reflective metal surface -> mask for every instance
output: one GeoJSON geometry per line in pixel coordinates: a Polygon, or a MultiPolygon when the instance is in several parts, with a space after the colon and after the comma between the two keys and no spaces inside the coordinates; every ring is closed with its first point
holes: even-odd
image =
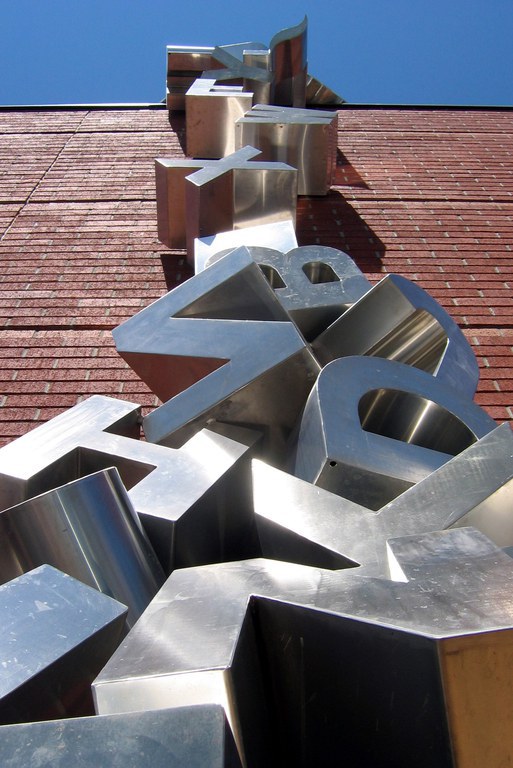
{"type": "Polygon", "coordinates": [[[244,92],[242,86],[230,86],[217,84],[215,79],[196,79],[186,94],[186,131],[187,153],[190,157],[203,158],[220,158],[234,152],[237,148],[235,144],[235,121],[251,108],[253,101],[253,94],[249,92],[244,92]]]}
{"type": "Polygon", "coordinates": [[[171,248],[188,248],[188,257],[192,264],[194,253],[194,239],[216,234],[220,232],[268,223],[291,220],[295,223],[297,199],[297,170],[285,164],[250,161],[260,152],[252,147],[246,147],[220,160],[188,160],[156,159],[156,177],[158,238],[171,248]]]}
{"type": "Polygon", "coordinates": [[[209,705],[116,715],[88,717],[6,726],[0,727],[0,764],[5,768],[70,768],[163,768],[240,768],[240,762],[222,707],[209,705]]]}
{"type": "Polygon", "coordinates": [[[251,160],[260,153],[252,147],[246,146],[223,159],[215,161],[216,165],[208,165],[187,178],[185,188],[187,245],[189,260],[194,258],[194,239],[224,231],[286,220],[295,222],[297,201],[297,170],[286,163],[251,160]]]}
{"type": "Polygon", "coordinates": [[[291,219],[278,222],[219,233],[212,236],[194,239],[194,265],[195,273],[200,272],[219,257],[232,250],[243,245],[250,248],[257,246],[276,249],[280,251],[286,252],[298,246],[293,220],[291,219]]]}
{"type": "Polygon", "coordinates": [[[508,424],[496,428],[376,512],[272,467],[261,461],[253,461],[253,490],[255,514],[263,556],[308,565],[336,569],[362,565],[366,574],[389,577],[386,542],[388,538],[469,525],[473,525],[487,535],[500,547],[513,546],[513,433],[508,424]]]}
{"type": "MultiPolygon", "coordinates": [[[[130,498],[164,570],[169,573],[172,568],[254,555],[255,537],[249,482],[251,447],[259,437],[253,433],[232,427],[231,433],[236,439],[207,430],[198,431],[179,451],[113,433],[132,430],[133,418],[140,419],[140,408],[134,404],[101,396],[93,396],[10,444],[0,449],[0,489],[3,509],[82,476],[115,465],[119,471],[130,498]],[[236,508],[228,502],[233,496],[239,500],[236,508]],[[197,536],[197,526],[202,526],[205,536],[197,536]]],[[[141,428],[136,420],[136,437],[141,428]]]]}
{"type": "Polygon", "coordinates": [[[221,63],[216,61],[213,55],[214,50],[212,46],[206,47],[171,45],[167,47],[167,107],[171,110],[185,110],[185,94],[194,81],[201,76],[203,71],[222,67],[221,63]]]}
{"type": "MultiPolygon", "coordinates": [[[[277,243],[274,247],[248,247],[251,256],[257,262],[273,288],[279,301],[307,340],[312,341],[341,316],[352,304],[360,299],[372,286],[347,253],[325,246],[312,245],[297,247],[287,251],[278,249],[277,243]]],[[[207,265],[211,264],[216,257],[209,258],[207,265]]]]}
{"type": "Polygon", "coordinates": [[[245,248],[239,248],[172,291],[115,329],[113,333],[118,352],[164,403],[144,420],[145,435],[153,442],[174,446],[212,420],[255,427],[264,431],[268,455],[280,461],[288,434],[294,426],[319,369],[303,338],[290,320],[258,266],[245,248]]]}
{"type": "Polygon", "coordinates": [[[302,107],[343,101],[307,73],[307,21],[274,36],[269,46],[254,42],[205,48],[171,47],[168,51],[168,107],[186,109],[186,149],[201,160],[156,160],[158,237],[172,248],[186,248],[197,275],[113,331],[119,352],[164,403],[144,419],[146,441],[140,441],[141,408],[109,398],[91,398],[0,451],[0,582],[46,560],[127,603],[131,630],[121,648],[112,655],[126,625],[125,607],[46,565],[0,587],[0,615],[5,620],[0,647],[0,721],[92,713],[91,680],[106,663],[93,685],[98,718],[0,729],[0,762],[79,765],[241,765],[247,768],[302,766],[497,768],[513,761],[513,599],[513,434],[507,424],[499,428],[472,400],[479,371],[472,350],[454,321],[419,286],[393,274],[372,288],[347,254],[321,246],[298,247],[294,228],[297,194],[326,195],[336,163],[337,114],[302,107]],[[163,577],[141,525],[169,579],[149,603],[163,577]],[[299,478],[276,468],[292,467],[299,478]],[[218,706],[226,712],[232,739],[218,706]]]}
{"type": "Polygon", "coordinates": [[[127,624],[130,628],[140,616],[164,581],[164,574],[124,488],[116,468],[111,468],[72,482],[10,508],[0,513],[0,583],[4,583],[36,567],[47,563],[88,585],[114,598],[128,607],[127,624]]]}
{"type": "Polygon", "coordinates": [[[272,74],[267,67],[262,66],[263,61],[258,61],[255,65],[243,55],[248,51],[261,51],[265,57],[264,61],[268,60],[266,46],[260,43],[247,42],[214,47],[213,56],[216,62],[220,62],[224,65],[222,69],[215,69],[211,71],[204,71],[201,78],[216,79],[226,81],[243,80],[245,90],[252,91],[254,84],[262,84],[264,87],[272,82],[272,74]]]}
{"type": "Polygon", "coordinates": [[[327,86],[311,75],[307,75],[306,90],[306,105],[311,107],[320,106],[340,106],[347,101],[327,86]]]}
{"type": "Polygon", "coordinates": [[[497,425],[481,408],[426,372],[395,361],[371,357],[353,356],[333,361],[323,368],[309,397],[302,416],[292,472],[297,476],[372,509],[377,510],[493,429],[497,425]]]}
{"type": "Polygon", "coordinates": [[[307,73],[307,17],[298,25],[278,32],[272,39],[269,46],[259,42],[248,42],[226,45],[205,47],[174,45],[167,46],[167,105],[170,110],[185,110],[185,95],[195,79],[200,77],[228,81],[242,81],[244,90],[254,92],[254,103],[271,103],[288,106],[304,107],[305,103],[310,106],[339,105],[345,101],[329,88],[307,73]]]}
{"type": "Polygon", "coordinates": [[[126,612],[125,606],[48,565],[44,565],[5,584],[0,587],[0,615],[2,619],[2,631],[0,635],[0,724],[92,714],[91,682],[112,654],[123,634],[126,612]]]}
{"type": "Polygon", "coordinates": [[[260,103],[269,104],[272,99],[272,83],[271,60],[271,51],[268,49],[262,50],[248,49],[246,48],[243,53],[243,61],[245,65],[262,69],[268,73],[268,78],[264,81],[248,77],[243,78],[243,85],[244,89],[253,92],[253,103],[260,103]]]}
{"type": "Polygon", "coordinates": [[[313,349],[322,366],[334,359],[348,355],[367,355],[386,358],[408,364],[429,372],[467,397],[473,397],[479,377],[477,361],[469,343],[455,322],[432,297],[417,285],[399,275],[388,275],[359,300],[338,320],[313,342],[313,349]]]}
{"type": "Polygon", "coordinates": [[[271,69],[273,76],[272,103],[278,105],[298,107],[304,107],[306,99],[307,61],[307,17],[305,16],[302,22],[296,26],[284,29],[274,35],[270,42],[271,60],[271,69]]]}
{"type": "Polygon", "coordinates": [[[185,190],[186,178],[207,164],[217,162],[209,160],[174,159],[159,158],[155,159],[155,170],[157,209],[157,219],[158,239],[170,248],[185,248],[187,244],[185,190]]]}
{"type": "Polygon", "coordinates": [[[119,650],[93,684],[99,713],[129,711],[142,705],[151,710],[183,701],[223,702],[245,765],[336,765],[341,754],[350,765],[441,766],[498,765],[507,760],[511,749],[510,721],[513,714],[509,685],[513,643],[513,561],[474,529],[457,530],[389,541],[390,557],[402,581],[365,578],[358,568],[334,572],[260,559],[174,572],[119,650]]]}
{"type": "MultiPolygon", "coordinates": [[[[141,408],[134,403],[102,396],[94,395],[0,449],[0,509],[6,509],[27,499],[75,479],[81,475],[116,465],[125,484],[131,486],[130,479],[136,482],[142,477],[136,477],[132,463],[115,462],[110,458],[109,462],[92,468],[84,466],[81,455],[77,448],[82,445],[108,453],[108,442],[117,436],[130,438],[129,443],[137,441],[140,435],[141,408]]],[[[150,471],[150,466],[141,475],[150,471]]]]}
{"type": "Polygon", "coordinates": [[[263,160],[284,162],[298,169],[298,195],[326,195],[330,188],[336,164],[338,113],[311,109],[297,109],[258,104],[243,115],[237,118],[235,124],[235,147],[250,145],[261,150],[263,160]]]}

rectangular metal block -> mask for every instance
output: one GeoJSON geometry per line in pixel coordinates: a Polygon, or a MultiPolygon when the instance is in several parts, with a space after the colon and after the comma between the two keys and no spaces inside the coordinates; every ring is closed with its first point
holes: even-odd
{"type": "Polygon", "coordinates": [[[253,94],[249,92],[244,92],[242,86],[229,86],[216,84],[216,80],[208,79],[196,79],[186,93],[186,133],[187,155],[196,158],[209,158],[218,159],[236,151],[235,140],[235,122],[240,117],[253,105],[253,94]]]}
{"type": "Polygon", "coordinates": [[[3,768],[33,768],[47,766],[74,766],[78,768],[201,768],[242,768],[222,707],[214,705],[137,712],[118,715],[75,718],[0,727],[0,763],[3,768]]]}
{"type": "Polygon", "coordinates": [[[171,248],[187,248],[189,263],[194,264],[194,239],[234,229],[286,220],[295,221],[297,201],[297,170],[282,163],[267,163],[252,160],[261,153],[253,147],[245,147],[219,160],[206,159],[202,160],[187,159],[181,160],[158,158],[155,162],[157,201],[158,238],[171,248]]]}
{"type": "Polygon", "coordinates": [[[61,717],[74,717],[93,713],[90,684],[116,649],[124,631],[126,611],[125,606],[48,565],[44,565],[0,587],[0,615],[2,619],[2,632],[0,638],[0,722],[4,724],[61,717]]]}
{"type": "Polygon", "coordinates": [[[330,188],[336,164],[338,113],[334,112],[315,110],[289,108],[258,104],[235,122],[235,138],[236,148],[249,144],[261,150],[263,160],[285,162],[298,169],[298,195],[326,195],[330,188]]]}

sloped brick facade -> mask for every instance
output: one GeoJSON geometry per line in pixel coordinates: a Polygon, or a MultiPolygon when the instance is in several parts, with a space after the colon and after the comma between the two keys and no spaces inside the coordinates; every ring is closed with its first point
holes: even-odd
{"type": "MultiPolygon", "coordinates": [[[[110,330],[190,275],[183,252],[171,252],[157,241],[153,160],[158,156],[183,156],[184,124],[179,115],[170,123],[166,109],[79,109],[61,110],[0,110],[0,261],[2,276],[0,307],[0,445],[8,442],[95,392],[144,404],[146,411],[157,404],[156,398],[116,354],[110,330]]],[[[346,250],[373,282],[392,271],[417,281],[456,319],[473,345],[482,372],[476,400],[499,422],[513,419],[513,303],[513,111],[497,110],[343,107],[339,114],[339,149],[336,184],[327,198],[300,198],[298,206],[298,237],[300,244],[318,243],[346,250]]]]}

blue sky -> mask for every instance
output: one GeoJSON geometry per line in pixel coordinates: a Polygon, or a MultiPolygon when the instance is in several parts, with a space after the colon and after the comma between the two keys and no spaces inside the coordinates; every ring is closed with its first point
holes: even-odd
{"type": "Polygon", "coordinates": [[[0,6],[0,104],[30,104],[136,102],[159,102],[165,97],[165,44],[212,45],[248,41],[268,42],[277,30],[299,23],[306,12],[309,20],[308,56],[310,72],[352,103],[513,105],[513,0],[303,0],[303,4],[289,0],[256,0],[248,2],[201,0],[37,0],[3,0],[0,6]]]}

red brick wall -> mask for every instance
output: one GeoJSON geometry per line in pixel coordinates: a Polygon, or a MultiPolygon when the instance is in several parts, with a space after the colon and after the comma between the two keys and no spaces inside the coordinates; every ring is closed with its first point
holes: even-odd
{"type": "MultiPolygon", "coordinates": [[[[153,161],[156,156],[180,156],[184,120],[174,117],[171,126],[165,109],[0,111],[0,265],[3,278],[0,301],[0,445],[7,442],[94,392],[154,406],[157,400],[117,355],[110,334],[111,329],[190,275],[181,252],[171,252],[157,241],[153,161]]],[[[339,154],[336,185],[326,198],[301,198],[298,207],[298,237],[301,244],[318,243],[346,250],[373,282],[388,272],[397,272],[417,281],[435,297],[460,324],[473,345],[482,370],[477,399],[498,422],[513,419],[513,308],[511,298],[513,275],[513,111],[391,109],[345,107],[339,115],[339,154]]]]}

